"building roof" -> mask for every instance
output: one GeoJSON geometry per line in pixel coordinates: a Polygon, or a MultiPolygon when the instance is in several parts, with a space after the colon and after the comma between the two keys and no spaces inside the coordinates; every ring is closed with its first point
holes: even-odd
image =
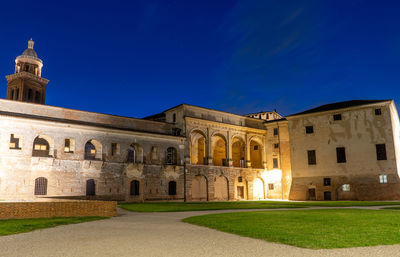
{"type": "Polygon", "coordinates": [[[34,49],[28,48],[22,53],[22,55],[27,56],[33,57],[37,58],[38,57],[37,54],[34,49]]]}
{"type": "Polygon", "coordinates": [[[353,100],[328,104],[322,105],[318,107],[314,108],[301,112],[297,113],[287,116],[288,117],[300,115],[307,114],[322,112],[334,110],[342,109],[359,106],[373,104],[382,102],[393,101],[391,100],[385,99],[387,100],[353,100]]]}

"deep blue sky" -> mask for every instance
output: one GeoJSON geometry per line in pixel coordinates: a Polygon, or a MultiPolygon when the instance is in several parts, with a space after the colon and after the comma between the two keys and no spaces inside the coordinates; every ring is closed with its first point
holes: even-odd
{"type": "Polygon", "coordinates": [[[296,1],[236,1],[210,0],[192,1],[145,0],[133,1],[2,1],[0,9],[0,73],[2,77],[0,85],[0,98],[6,98],[6,80],[3,76],[14,73],[14,60],[27,46],[27,39],[33,37],[38,55],[45,62],[42,75],[50,80],[47,91],[46,104],[84,110],[136,117],[144,117],[182,103],[187,103],[242,114],[276,108],[281,114],[286,115],[330,102],[354,99],[393,99],[400,103],[400,64],[400,1],[296,1]]]}

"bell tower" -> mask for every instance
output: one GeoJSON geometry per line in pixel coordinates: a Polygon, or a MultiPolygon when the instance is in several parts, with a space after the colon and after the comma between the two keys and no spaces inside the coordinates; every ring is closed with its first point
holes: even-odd
{"type": "Polygon", "coordinates": [[[45,104],[45,99],[46,87],[49,81],[46,79],[41,77],[41,73],[43,65],[42,60],[38,58],[36,53],[34,49],[34,42],[31,38],[28,42],[28,48],[19,56],[15,60],[15,73],[11,75],[6,76],[7,82],[7,99],[12,100],[35,103],[41,104],[45,104]]]}

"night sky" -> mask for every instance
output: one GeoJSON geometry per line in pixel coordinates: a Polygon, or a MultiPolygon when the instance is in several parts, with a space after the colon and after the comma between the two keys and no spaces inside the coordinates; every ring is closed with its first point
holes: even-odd
{"type": "Polygon", "coordinates": [[[142,117],[157,113],[182,103],[186,103],[241,114],[277,109],[280,114],[287,115],[330,102],[358,99],[393,99],[399,104],[400,80],[399,64],[400,56],[400,1],[301,1],[297,0],[291,1],[236,1],[210,0],[192,1],[145,0],[133,1],[2,1],[0,8],[0,76],[0,98],[6,98],[6,80],[4,76],[14,73],[14,59],[26,49],[28,40],[31,36],[35,42],[35,50],[45,64],[41,75],[49,80],[45,104],[83,110],[135,117],[142,117]]]}

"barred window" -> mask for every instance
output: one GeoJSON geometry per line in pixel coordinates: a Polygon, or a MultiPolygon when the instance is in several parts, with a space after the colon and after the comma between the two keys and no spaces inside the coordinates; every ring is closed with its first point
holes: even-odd
{"type": "Polygon", "coordinates": [[[177,163],[177,152],[175,148],[173,147],[169,147],[166,152],[166,164],[172,165],[176,165],[177,163]]]}
{"type": "Polygon", "coordinates": [[[308,155],[308,164],[311,165],[316,165],[316,151],[314,150],[309,150],[307,151],[308,155]]]}
{"type": "Polygon", "coordinates": [[[43,177],[40,177],[35,179],[35,189],[34,194],[37,195],[47,195],[47,179],[43,177]]]}

